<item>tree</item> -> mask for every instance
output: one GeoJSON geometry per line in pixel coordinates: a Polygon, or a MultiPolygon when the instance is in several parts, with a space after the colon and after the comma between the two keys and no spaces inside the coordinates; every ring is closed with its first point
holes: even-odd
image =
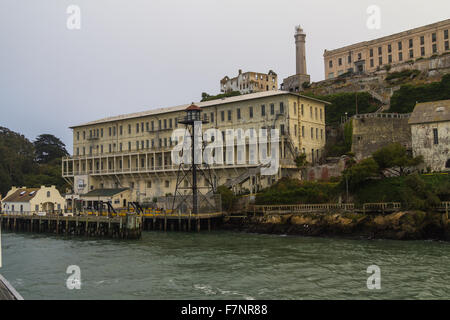
{"type": "Polygon", "coordinates": [[[372,158],[367,158],[358,163],[351,165],[346,169],[344,170],[343,174],[344,180],[343,178],[343,183],[348,182],[348,188],[354,190],[366,181],[370,179],[378,176],[379,168],[377,162],[372,158]]]}
{"type": "Polygon", "coordinates": [[[12,185],[20,186],[24,185],[24,176],[34,170],[35,166],[33,162],[34,152],[34,148],[32,143],[22,135],[0,126],[0,193],[5,195],[12,185]]]}
{"type": "Polygon", "coordinates": [[[232,210],[235,203],[237,199],[233,192],[231,190],[224,186],[219,186],[217,189],[217,193],[221,195],[222,209],[228,212],[232,210]]]}
{"type": "Polygon", "coordinates": [[[38,163],[48,163],[56,159],[58,159],[68,155],[65,145],[60,139],[50,134],[40,134],[34,143],[35,151],[35,158],[38,163]]]}
{"type": "Polygon", "coordinates": [[[405,169],[411,167],[415,167],[422,163],[423,163],[423,157],[419,156],[414,158],[408,153],[405,147],[398,143],[394,143],[380,149],[374,153],[373,152],[373,157],[379,167],[379,169],[382,173],[386,170],[394,171],[398,175],[405,175],[406,173],[405,169]]]}

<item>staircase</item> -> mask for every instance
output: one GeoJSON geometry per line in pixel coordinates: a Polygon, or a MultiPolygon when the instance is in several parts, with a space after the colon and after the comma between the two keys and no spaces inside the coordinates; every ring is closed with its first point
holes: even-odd
{"type": "Polygon", "coordinates": [[[258,168],[252,168],[248,169],[242,174],[232,179],[231,179],[224,184],[222,185],[228,188],[231,188],[235,186],[245,182],[246,181],[252,176],[256,175],[260,173],[261,166],[256,167],[258,168]]]}

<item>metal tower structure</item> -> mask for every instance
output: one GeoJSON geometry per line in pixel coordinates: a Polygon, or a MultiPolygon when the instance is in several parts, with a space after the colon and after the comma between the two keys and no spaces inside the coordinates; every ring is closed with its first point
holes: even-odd
{"type": "Polygon", "coordinates": [[[190,152],[190,159],[189,163],[180,162],[178,170],[176,186],[172,204],[172,208],[173,212],[191,210],[192,214],[199,214],[199,208],[202,204],[212,208],[217,206],[211,196],[207,196],[206,193],[216,193],[216,184],[213,178],[212,171],[207,163],[195,163],[196,156],[196,152],[203,152],[205,147],[205,143],[201,144],[200,148],[196,148],[196,143],[202,132],[196,132],[196,123],[204,124],[209,123],[207,116],[201,114],[202,110],[197,106],[193,104],[186,109],[186,116],[178,120],[178,124],[184,124],[186,128],[186,132],[185,139],[190,137],[191,144],[190,149],[186,150],[183,147],[180,157],[185,160],[185,152],[190,152]],[[204,186],[198,186],[198,177],[203,177],[206,182],[204,186]],[[201,189],[207,189],[204,195],[201,189]]]}

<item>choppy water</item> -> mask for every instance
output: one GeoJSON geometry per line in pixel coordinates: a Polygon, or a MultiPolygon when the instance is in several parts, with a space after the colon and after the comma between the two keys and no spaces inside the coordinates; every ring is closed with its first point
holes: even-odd
{"type": "Polygon", "coordinates": [[[425,241],[411,242],[376,240],[372,241],[311,238],[235,233],[231,232],[193,233],[178,233],[144,232],[142,240],[136,241],[99,240],[75,238],[68,239],[43,235],[3,233],[3,267],[0,271],[26,299],[429,299],[450,299],[450,243],[425,241]],[[81,290],[67,290],[66,285],[66,270],[69,265],[78,265],[81,270],[81,290]],[[374,264],[381,268],[381,290],[367,290],[367,267],[374,264]]]}

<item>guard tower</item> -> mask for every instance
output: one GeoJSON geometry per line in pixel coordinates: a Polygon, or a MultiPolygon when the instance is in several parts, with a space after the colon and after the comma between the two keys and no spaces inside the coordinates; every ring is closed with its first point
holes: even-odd
{"type": "Polygon", "coordinates": [[[178,124],[184,124],[186,128],[185,141],[189,138],[191,143],[190,148],[183,147],[181,157],[183,160],[180,164],[178,169],[175,193],[173,198],[172,207],[172,211],[184,212],[189,211],[193,214],[199,214],[202,208],[208,211],[213,211],[217,204],[211,195],[216,192],[215,184],[212,173],[208,164],[204,163],[198,163],[199,152],[203,153],[205,145],[201,140],[202,133],[199,129],[199,125],[209,123],[207,116],[202,114],[202,109],[192,103],[186,110],[186,116],[178,120],[178,124]],[[205,180],[204,185],[199,186],[198,181],[201,177],[205,180]],[[184,162],[185,159],[189,159],[189,157],[185,157],[185,152],[190,152],[190,161],[184,162]]]}

